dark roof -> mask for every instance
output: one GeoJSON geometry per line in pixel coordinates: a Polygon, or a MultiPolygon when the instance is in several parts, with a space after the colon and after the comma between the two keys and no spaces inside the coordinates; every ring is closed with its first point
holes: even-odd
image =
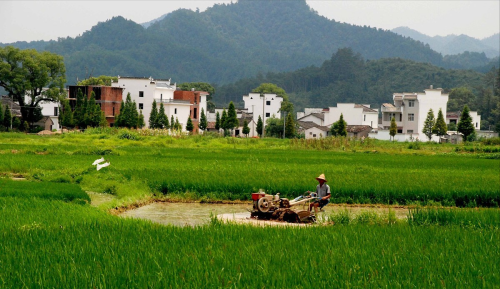
{"type": "Polygon", "coordinates": [[[460,116],[460,112],[447,112],[446,114],[446,118],[459,118],[460,116]]]}
{"type": "Polygon", "coordinates": [[[353,107],[357,108],[363,108],[363,112],[377,112],[377,111],[368,107],[364,105],[359,104],[354,104],[356,105],[353,107]]]}
{"type": "Polygon", "coordinates": [[[389,103],[383,103],[382,106],[387,107],[394,107],[394,105],[389,103]]]}
{"type": "Polygon", "coordinates": [[[246,117],[241,117],[238,119],[239,123],[239,126],[242,127],[243,127],[245,119],[247,122],[247,124],[249,124],[253,121],[253,117],[251,116],[244,116],[246,117]]]}
{"type": "Polygon", "coordinates": [[[297,124],[303,129],[308,129],[314,127],[318,127],[319,125],[311,121],[299,121],[301,120],[297,121],[297,124]]]}
{"type": "Polygon", "coordinates": [[[300,118],[299,120],[312,115],[313,116],[319,119],[324,120],[324,114],[322,113],[313,113],[306,115],[300,118]]]}
{"type": "Polygon", "coordinates": [[[20,107],[18,103],[12,101],[12,100],[9,96],[5,96],[5,95],[0,97],[0,103],[2,104],[2,108],[5,109],[6,106],[10,106],[8,107],[11,108],[11,112],[12,116],[20,117],[21,115],[20,107]]]}
{"type": "Polygon", "coordinates": [[[366,125],[347,125],[346,130],[350,133],[356,133],[361,132],[367,130],[371,130],[372,128],[370,126],[366,125]]]}

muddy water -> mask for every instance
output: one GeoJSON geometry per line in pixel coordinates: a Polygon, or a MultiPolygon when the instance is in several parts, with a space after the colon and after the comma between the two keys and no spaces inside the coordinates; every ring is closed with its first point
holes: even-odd
{"type": "MultiPolygon", "coordinates": [[[[249,219],[252,206],[251,204],[210,204],[188,203],[155,203],[125,212],[119,216],[150,220],[162,224],[180,226],[192,226],[209,224],[211,215],[216,216],[220,219],[234,221],[241,223],[246,223],[269,224],[269,221],[262,222],[249,219]]],[[[390,209],[386,207],[367,207],[336,205],[328,205],[323,212],[320,212],[320,217],[344,210],[348,210],[353,216],[365,211],[375,212],[380,215],[387,215],[390,209]]],[[[404,208],[390,208],[396,213],[396,217],[401,218],[406,218],[408,210],[404,208]]]]}

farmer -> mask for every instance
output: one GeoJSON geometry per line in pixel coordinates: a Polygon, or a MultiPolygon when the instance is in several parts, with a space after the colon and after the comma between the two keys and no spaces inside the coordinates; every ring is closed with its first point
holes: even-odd
{"type": "Polygon", "coordinates": [[[318,211],[318,207],[321,209],[329,203],[329,200],[331,196],[330,187],[326,184],[327,180],[325,178],[324,174],[319,175],[316,179],[319,183],[316,188],[316,194],[319,199],[314,202],[310,204],[309,210],[310,212],[313,206],[314,208],[316,215],[318,211]]]}

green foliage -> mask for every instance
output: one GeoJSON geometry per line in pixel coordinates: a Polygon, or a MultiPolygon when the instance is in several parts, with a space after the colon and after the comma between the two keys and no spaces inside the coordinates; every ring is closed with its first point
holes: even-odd
{"type": "Polygon", "coordinates": [[[433,129],[435,125],[435,119],[434,114],[432,109],[431,108],[428,112],[426,119],[425,119],[422,131],[423,131],[424,135],[426,135],[429,141],[431,140],[433,132],[433,129]]]}
{"type": "Polygon", "coordinates": [[[337,122],[333,123],[330,129],[331,135],[334,136],[347,136],[347,124],[344,119],[343,116],[342,112],[339,119],[337,122]]]}
{"type": "Polygon", "coordinates": [[[465,105],[462,111],[460,119],[457,126],[457,131],[462,134],[463,140],[467,141],[469,136],[472,135],[475,131],[474,127],[472,123],[472,119],[469,113],[469,109],[467,105],[465,105]]]}
{"type": "Polygon", "coordinates": [[[84,114],[85,127],[96,127],[100,126],[101,122],[101,118],[102,112],[99,104],[96,103],[94,90],[93,92],[92,90],[90,99],[87,104],[85,108],[85,116],[84,114]]]}
{"type": "Polygon", "coordinates": [[[475,104],[476,97],[470,89],[462,86],[463,87],[453,88],[449,94],[449,100],[447,104],[447,110],[450,111],[460,111],[464,106],[465,105],[471,105],[475,104]]]}
{"type": "Polygon", "coordinates": [[[79,81],[78,81],[77,85],[80,86],[99,86],[97,85],[104,86],[111,86],[112,83],[118,81],[118,77],[102,75],[98,77],[90,77],[86,79],[79,81]]]}
{"type": "Polygon", "coordinates": [[[244,135],[248,137],[248,135],[250,132],[250,128],[249,128],[247,120],[245,119],[243,123],[243,128],[242,132],[244,135]]]}
{"type": "Polygon", "coordinates": [[[269,94],[275,94],[279,97],[282,97],[283,99],[280,110],[289,113],[293,113],[293,105],[289,100],[289,98],[287,94],[283,88],[279,87],[275,84],[271,83],[261,83],[258,87],[253,89],[252,92],[256,93],[269,94]]]}
{"type": "Polygon", "coordinates": [[[228,125],[227,117],[227,113],[225,109],[224,107],[220,120],[221,128],[225,131],[229,128],[228,125]]]}
{"type": "Polygon", "coordinates": [[[444,226],[455,225],[463,227],[476,228],[491,228],[500,229],[500,220],[497,209],[486,209],[480,210],[466,209],[434,208],[418,208],[408,210],[408,223],[413,226],[421,225],[422,226],[437,225],[444,226]]]}
{"type": "Polygon", "coordinates": [[[129,92],[124,103],[123,100],[120,108],[119,121],[117,125],[119,127],[133,128],[137,128],[139,115],[135,101],[131,101],[131,97],[129,92]]]}
{"type": "Polygon", "coordinates": [[[2,104],[0,102],[0,126],[3,126],[4,120],[4,109],[2,104]]]}
{"type": "Polygon", "coordinates": [[[258,116],[257,127],[256,125],[257,132],[259,136],[262,136],[263,128],[263,122],[261,117],[260,115],[258,116]]]}
{"type": "Polygon", "coordinates": [[[0,198],[13,197],[20,199],[27,199],[38,198],[48,200],[59,200],[69,202],[80,200],[90,203],[90,198],[80,187],[74,184],[68,184],[49,182],[32,182],[22,181],[24,182],[0,179],[0,186],[2,189],[0,192],[0,198]]]}
{"type": "Polygon", "coordinates": [[[62,111],[59,115],[59,120],[60,124],[62,127],[73,128],[74,126],[73,113],[69,104],[69,102],[66,98],[61,101],[62,105],[62,111]]]}
{"type": "Polygon", "coordinates": [[[442,136],[447,134],[447,126],[441,109],[440,107],[438,114],[436,122],[432,130],[433,134],[435,134],[438,136],[442,136]]]}
{"type": "Polygon", "coordinates": [[[143,114],[141,109],[139,114],[138,121],[138,128],[142,129],[145,125],[144,115],[143,114]]]}
{"type": "Polygon", "coordinates": [[[287,116],[285,126],[285,136],[288,138],[294,138],[296,134],[295,127],[295,123],[293,117],[291,113],[290,112],[287,116]]]}
{"type": "MultiPolygon", "coordinates": [[[[158,122],[158,113],[156,100],[153,100],[152,107],[149,119],[149,128],[151,129],[160,128],[160,126],[158,122]]],[[[173,116],[172,117],[173,119],[173,116]]]]}
{"type": "Polygon", "coordinates": [[[193,132],[194,127],[192,121],[190,117],[188,117],[186,125],[186,131],[191,132],[193,132]]]}
{"type": "Polygon", "coordinates": [[[228,108],[227,117],[225,123],[226,123],[225,128],[231,130],[239,126],[239,122],[237,118],[237,115],[235,107],[233,102],[231,101],[229,104],[228,108]]]}
{"type": "Polygon", "coordinates": [[[157,122],[155,122],[157,126],[156,128],[163,129],[169,129],[170,127],[169,120],[168,122],[168,117],[165,113],[164,105],[162,104],[160,104],[160,106],[156,121],[157,122]]]}
{"type": "Polygon", "coordinates": [[[85,102],[83,94],[80,88],[77,91],[76,100],[76,104],[73,113],[73,118],[74,124],[80,128],[80,129],[84,129],[86,127],[85,122],[85,109],[84,102],[85,102]]]}
{"type": "MultiPolygon", "coordinates": [[[[10,109],[11,108],[7,105],[6,104],[3,116],[3,126],[8,130],[11,128],[12,124],[12,115],[10,109]]],[[[20,126],[16,126],[14,127],[18,127],[20,126]]]]}
{"type": "Polygon", "coordinates": [[[282,138],[283,136],[284,122],[282,119],[274,117],[274,115],[271,117],[267,118],[266,122],[265,131],[266,136],[271,137],[282,138]]]}
{"type": "Polygon", "coordinates": [[[205,131],[208,126],[207,118],[204,111],[204,108],[202,108],[201,113],[199,125],[199,129],[203,131],[205,131]]]}
{"type": "Polygon", "coordinates": [[[393,139],[394,142],[394,138],[397,133],[397,125],[394,117],[392,117],[391,120],[390,128],[389,129],[389,133],[390,135],[393,139]]]}
{"type": "Polygon", "coordinates": [[[222,126],[221,125],[221,121],[220,116],[218,111],[216,114],[216,116],[215,129],[219,132],[222,126]]]}

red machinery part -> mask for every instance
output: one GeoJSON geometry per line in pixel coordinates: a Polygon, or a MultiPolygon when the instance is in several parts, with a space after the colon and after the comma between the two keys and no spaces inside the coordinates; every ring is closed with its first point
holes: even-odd
{"type": "Polygon", "coordinates": [[[265,196],[265,193],[252,193],[252,200],[257,201],[261,198],[265,196]]]}

